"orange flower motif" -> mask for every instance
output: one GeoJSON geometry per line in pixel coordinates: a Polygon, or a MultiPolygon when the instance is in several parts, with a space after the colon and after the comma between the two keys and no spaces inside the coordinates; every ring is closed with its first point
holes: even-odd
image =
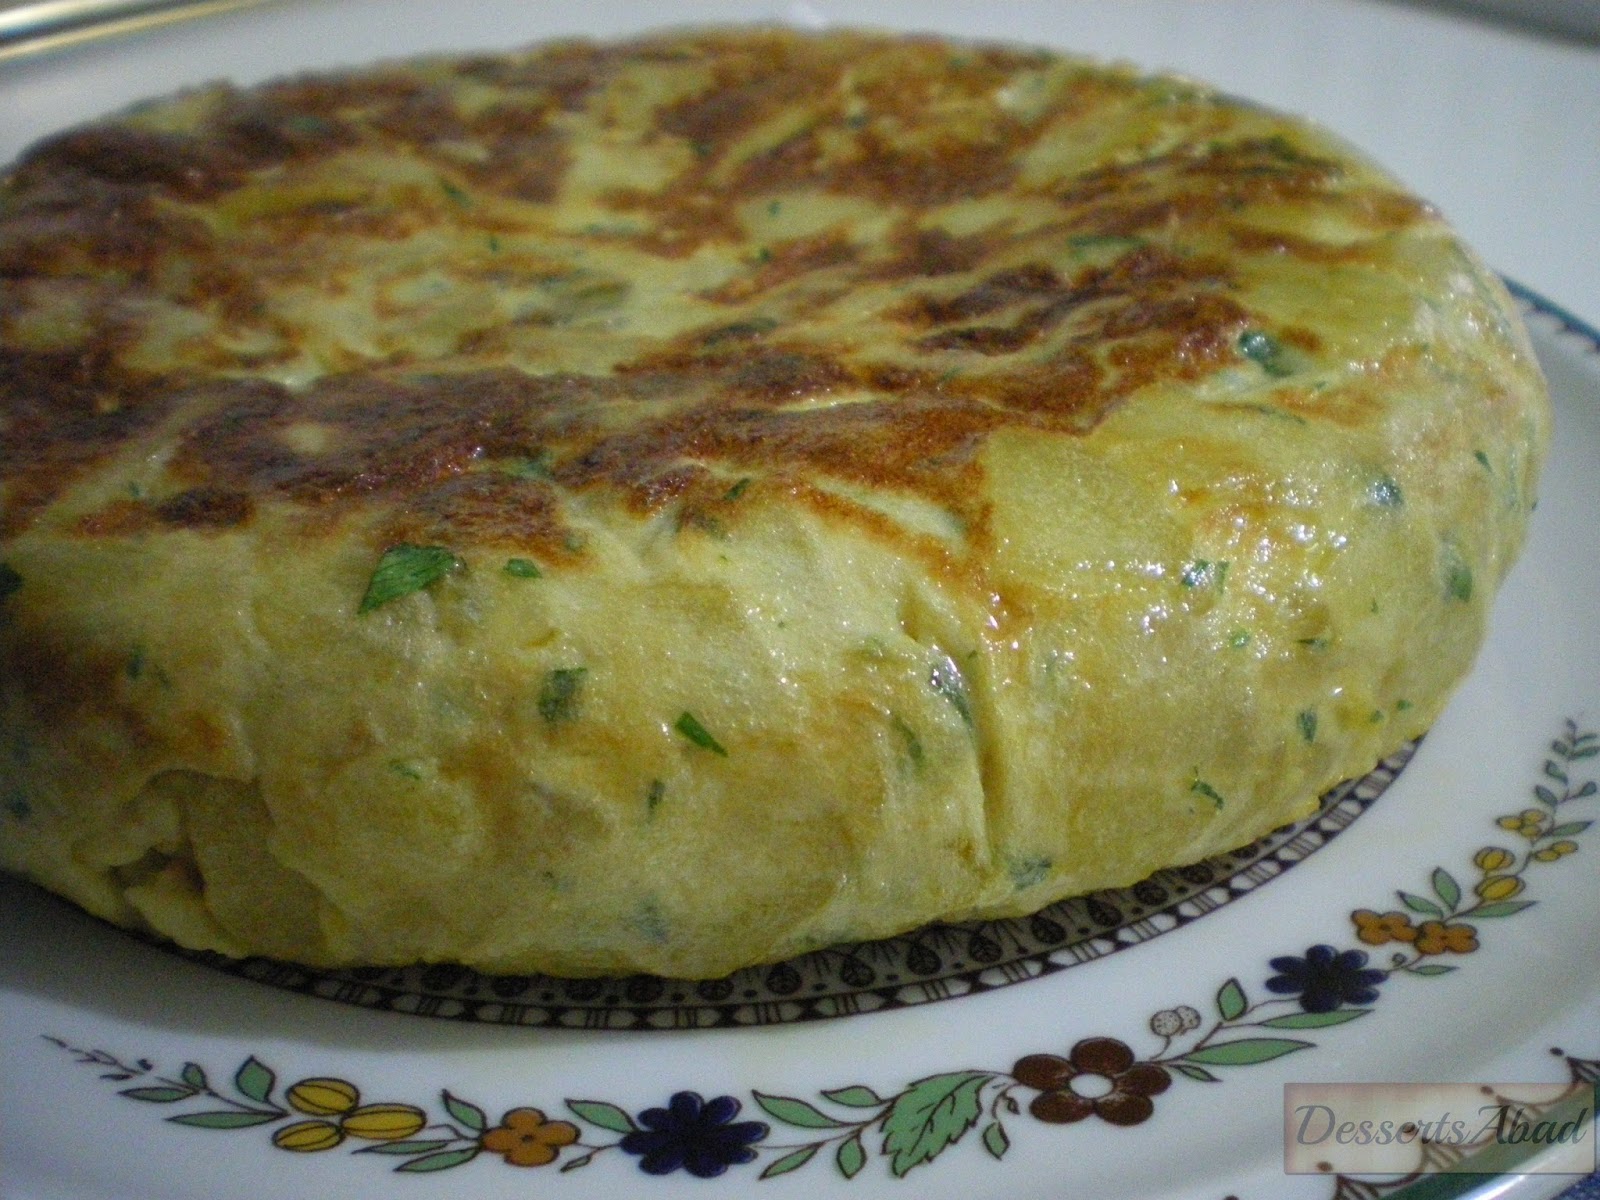
{"type": "Polygon", "coordinates": [[[1382,945],[1391,941],[1412,942],[1418,938],[1418,931],[1412,924],[1411,917],[1399,912],[1391,912],[1380,914],[1372,910],[1363,909],[1352,912],[1352,918],[1356,926],[1358,939],[1370,945],[1382,945]]]}
{"type": "Polygon", "coordinates": [[[1470,953],[1478,948],[1475,927],[1467,924],[1448,924],[1438,921],[1427,921],[1416,931],[1415,946],[1421,955],[1433,955],[1447,952],[1456,953],[1470,953]]]}
{"type": "Polygon", "coordinates": [[[508,1164],[517,1166],[532,1167],[546,1165],[556,1160],[560,1148],[578,1141],[579,1131],[573,1124],[563,1121],[548,1121],[541,1110],[523,1107],[510,1110],[503,1117],[500,1125],[485,1132],[480,1139],[481,1145],[489,1151],[503,1155],[508,1164]]]}

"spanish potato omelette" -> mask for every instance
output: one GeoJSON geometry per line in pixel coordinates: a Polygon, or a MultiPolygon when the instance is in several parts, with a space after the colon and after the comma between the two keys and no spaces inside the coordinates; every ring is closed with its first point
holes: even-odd
{"type": "Polygon", "coordinates": [[[872,33],[725,29],[422,60],[168,97],[41,142],[6,171],[0,196],[0,862],[113,921],[201,947],[327,966],[449,960],[496,972],[702,976],[936,921],[1014,914],[1230,848],[1311,811],[1318,794],[1427,728],[1470,666],[1531,510],[1550,417],[1538,368],[1506,292],[1432,209],[1326,132],[1192,83],[1029,48],[872,33]]]}

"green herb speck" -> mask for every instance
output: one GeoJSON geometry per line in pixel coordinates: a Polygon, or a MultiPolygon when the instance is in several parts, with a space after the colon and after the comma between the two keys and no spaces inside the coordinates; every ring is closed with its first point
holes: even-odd
{"type": "Polygon", "coordinates": [[[6,563],[0,562],[0,602],[19,591],[23,584],[23,578],[16,570],[6,563]]]}
{"type": "Polygon", "coordinates": [[[929,678],[930,686],[951,704],[966,725],[973,727],[974,721],[965,681],[956,661],[945,655],[941,660],[932,667],[929,678]]]}
{"type": "Polygon", "coordinates": [[[743,477],[731,486],[724,494],[723,499],[730,502],[739,499],[746,491],[752,483],[751,477],[743,477]]]}
{"type": "Polygon", "coordinates": [[[667,922],[655,900],[645,900],[639,907],[628,926],[647,941],[659,945],[669,941],[669,930],[667,922]]]}
{"type": "Polygon", "coordinates": [[[925,759],[925,751],[919,736],[897,713],[891,716],[891,724],[901,740],[904,755],[913,768],[921,768],[925,759]]]}
{"type": "Polygon", "coordinates": [[[498,236],[491,233],[487,239],[487,244],[489,252],[493,254],[497,254],[501,252],[502,244],[498,236]]]}
{"type": "Polygon", "coordinates": [[[1412,702],[1403,698],[1396,701],[1396,711],[1401,712],[1409,711],[1413,706],[1412,702]]]}
{"type": "Polygon", "coordinates": [[[393,759],[386,764],[388,769],[394,774],[411,781],[419,781],[424,777],[421,767],[414,762],[402,759],[393,759]]]}
{"type": "Polygon", "coordinates": [[[1214,787],[1199,776],[1196,769],[1190,785],[1190,792],[1210,800],[1219,811],[1225,804],[1225,799],[1214,787]]]}
{"type": "Polygon", "coordinates": [[[1018,890],[1023,890],[1043,882],[1048,876],[1053,864],[1051,857],[1041,855],[1027,856],[1008,856],[1006,860],[1007,871],[1013,885],[1018,890]]]}
{"type": "Polygon", "coordinates": [[[1492,466],[1489,458],[1486,452],[1480,449],[1474,452],[1474,457],[1483,468],[1492,472],[1492,466]]]}
{"type": "Polygon", "coordinates": [[[1252,635],[1248,630],[1242,629],[1238,629],[1233,631],[1229,638],[1228,644],[1232,648],[1241,648],[1249,644],[1252,639],[1252,635]]]}
{"type": "Polygon", "coordinates": [[[679,734],[695,745],[723,757],[728,757],[728,752],[691,712],[686,710],[679,717],[673,727],[679,734]]]}
{"type": "Polygon", "coordinates": [[[1471,600],[1473,592],[1473,573],[1458,547],[1448,543],[1445,549],[1445,587],[1447,596],[1454,601],[1466,603],[1471,600]]]}
{"type": "Polygon", "coordinates": [[[1368,489],[1368,498],[1375,505],[1385,508],[1400,508],[1403,504],[1403,494],[1399,485],[1391,476],[1384,474],[1373,481],[1368,489]]]}
{"type": "Polygon", "coordinates": [[[523,579],[533,579],[540,578],[542,573],[537,563],[525,558],[511,558],[504,564],[503,572],[513,577],[523,579]]]}
{"type": "Polygon", "coordinates": [[[1183,587],[1192,589],[1204,585],[1214,584],[1219,590],[1223,587],[1230,564],[1226,560],[1215,562],[1201,559],[1190,564],[1181,572],[1180,581],[1183,587]]]}
{"type": "Polygon", "coordinates": [[[505,473],[517,478],[537,480],[549,480],[553,478],[548,451],[541,450],[532,456],[515,460],[504,469],[505,473]]]}
{"type": "Polygon", "coordinates": [[[1298,715],[1298,723],[1300,732],[1303,739],[1308,744],[1314,742],[1318,727],[1318,717],[1315,711],[1310,709],[1301,711],[1298,715]]]}
{"type": "Polygon", "coordinates": [[[1284,349],[1280,342],[1269,333],[1259,330],[1247,330],[1240,335],[1236,343],[1239,352],[1262,368],[1268,375],[1281,378],[1293,374],[1293,367],[1287,362],[1284,349]]]}
{"type": "Polygon", "coordinates": [[[402,597],[421,590],[462,565],[461,560],[448,549],[436,546],[420,546],[404,543],[386,549],[375,570],[358,608],[358,613],[364,614],[402,597]]]}
{"type": "Polygon", "coordinates": [[[129,679],[135,681],[139,680],[143,674],[146,663],[146,654],[143,647],[136,645],[131,651],[126,667],[126,674],[129,679]]]}
{"type": "Polygon", "coordinates": [[[646,803],[647,815],[653,818],[656,811],[664,800],[666,792],[666,784],[660,779],[652,780],[646,795],[646,803]]]}
{"type": "Polygon", "coordinates": [[[472,202],[471,196],[458,185],[448,179],[440,179],[441,188],[447,197],[458,205],[469,206],[472,202]]]}
{"type": "Polygon", "coordinates": [[[580,692],[588,669],[583,667],[553,669],[547,674],[541,688],[538,700],[538,711],[547,724],[555,725],[576,719],[580,703],[580,692]]]}

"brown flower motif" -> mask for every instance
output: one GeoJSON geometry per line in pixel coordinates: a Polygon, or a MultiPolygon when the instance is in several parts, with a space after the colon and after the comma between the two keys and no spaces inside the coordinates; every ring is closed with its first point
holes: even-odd
{"type": "Polygon", "coordinates": [[[1168,1070],[1156,1064],[1136,1061],[1132,1050],[1120,1040],[1099,1037],[1080,1040],[1066,1057],[1050,1054],[1029,1055],[1017,1061],[1011,1072],[1020,1084],[1040,1091],[1028,1108],[1032,1116],[1051,1124],[1073,1123],[1093,1115],[1116,1126],[1139,1125],[1154,1113],[1153,1097],[1165,1091],[1172,1084],[1168,1070]]]}
{"type": "Polygon", "coordinates": [[[1405,914],[1393,911],[1381,914],[1372,910],[1363,909],[1352,912],[1352,918],[1356,926],[1358,940],[1370,945],[1382,945],[1391,941],[1414,942],[1418,936],[1418,931],[1413,925],[1410,917],[1405,914]]]}
{"type": "Polygon", "coordinates": [[[508,1164],[517,1166],[532,1167],[547,1165],[557,1158],[560,1148],[575,1143],[580,1135],[577,1127],[565,1121],[548,1121],[542,1111],[532,1108],[515,1108],[505,1114],[500,1125],[483,1133],[480,1144],[487,1150],[503,1155],[508,1164]]]}

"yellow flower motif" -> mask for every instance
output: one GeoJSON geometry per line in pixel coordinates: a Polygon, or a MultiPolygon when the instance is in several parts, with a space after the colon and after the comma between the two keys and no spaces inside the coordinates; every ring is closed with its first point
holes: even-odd
{"type": "Polygon", "coordinates": [[[343,1131],[336,1124],[323,1120],[307,1120],[294,1123],[279,1129],[273,1134],[272,1143],[280,1149],[302,1153],[316,1152],[336,1148],[345,1138],[343,1131]]]}
{"type": "Polygon", "coordinates": [[[1552,862],[1577,851],[1578,847],[1577,843],[1566,838],[1534,852],[1533,857],[1541,862],[1552,862]]]}
{"type": "Polygon", "coordinates": [[[1525,886],[1522,878],[1512,875],[1492,874],[1485,877],[1475,888],[1475,892],[1485,901],[1495,902],[1508,899],[1518,894],[1525,886]]]}
{"type": "Polygon", "coordinates": [[[1474,857],[1474,864],[1485,872],[1492,872],[1503,871],[1514,864],[1515,856],[1509,851],[1499,847],[1485,846],[1474,857]]]}
{"type": "Polygon", "coordinates": [[[354,1109],[360,1098],[356,1087],[343,1079],[323,1077],[314,1077],[302,1080],[288,1089],[287,1098],[291,1107],[300,1112],[313,1116],[338,1116],[354,1109]]]}
{"type": "Polygon", "coordinates": [[[1515,833],[1531,841],[1539,837],[1548,826],[1549,816],[1541,809],[1529,808],[1516,815],[1499,818],[1498,823],[1502,828],[1515,833]]]}
{"type": "Polygon", "coordinates": [[[1399,912],[1390,912],[1379,914],[1372,910],[1363,909],[1352,912],[1352,918],[1356,926],[1358,939],[1370,945],[1382,945],[1392,941],[1412,942],[1418,937],[1418,931],[1412,924],[1411,917],[1399,912]]]}
{"type": "Polygon", "coordinates": [[[411,1137],[423,1128],[427,1121],[426,1114],[420,1109],[408,1104],[390,1103],[366,1104],[348,1113],[341,1122],[341,1129],[349,1135],[367,1140],[382,1141],[400,1140],[411,1137]]]}
{"type": "Polygon", "coordinates": [[[1449,924],[1438,921],[1426,921],[1417,932],[1415,946],[1420,954],[1429,955],[1445,953],[1470,953],[1478,948],[1475,927],[1467,924],[1449,924]]]}

